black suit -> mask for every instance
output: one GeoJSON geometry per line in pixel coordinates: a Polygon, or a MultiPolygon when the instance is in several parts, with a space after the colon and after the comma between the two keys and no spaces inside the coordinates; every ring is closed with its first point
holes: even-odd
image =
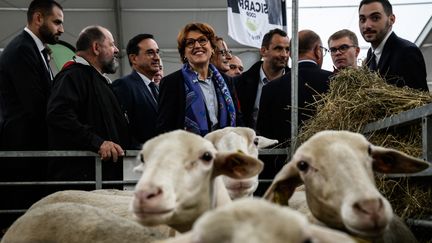
{"type": "Polygon", "coordinates": [[[140,145],[148,140],[157,135],[156,129],[157,109],[158,111],[157,103],[143,80],[137,72],[133,71],[132,73],[115,81],[114,82],[112,87],[122,107],[123,111],[127,114],[129,120],[130,134],[134,138],[135,146],[138,150],[140,145]]]}
{"type": "MultiPolygon", "coordinates": [[[[257,124],[257,131],[262,135],[273,139],[277,139],[281,142],[291,139],[291,109],[287,108],[291,106],[291,73],[289,72],[280,78],[270,82],[263,87],[257,124]]],[[[299,125],[304,121],[314,114],[308,105],[314,102],[314,95],[325,93],[328,89],[329,76],[333,73],[319,68],[319,66],[311,62],[299,62],[298,81],[298,93],[299,117],[298,121],[299,125]]]]}
{"type": "Polygon", "coordinates": [[[45,120],[47,100],[49,95],[51,79],[40,52],[37,47],[35,42],[27,32],[23,31],[10,42],[3,52],[0,58],[0,107],[2,116],[0,119],[0,150],[43,150],[47,149],[47,126],[45,120]]]}
{"type": "MultiPolygon", "coordinates": [[[[238,76],[234,78],[235,82],[236,92],[237,92],[238,98],[240,105],[240,109],[242,113],[244,125],[251,128],[255,129],[255,122],[253,118],[254,106],[256,98],[258,87],[260,80],[260,72],[263,61],[258,61],[250,68],[245,72],[238,76]]],[[[285,73],[289,72],[290,68],[286,66],[285,73]]]]}
{"type": "MultiPolygon", "coordinates": [[[[181,70],[178,71],[166,76],[162,79],[160,84],[159,105],[157,122],[156,127],[158,134],[178,129],[184,129],[186,101],[185,86],[185,81],[181,70]]],[[[221,72],[221,74],[228,87],[236,109],[236,124],[241,126],[241,115],[238,109],[238,102],[232,79],[221,72]]]]}
{"type": "MultiPolygon", "coordinates": [[[[47,102],[50,90],[51,78],[40,52],[34,40],[25,30],[18,35],[6,46],[0,57],[0,150],[48,150],[47,127],[45,120],[47,102]]],[[[0,181],[36,181],[45,180],[48,166],[45,158],[0,158],[0,181]]],[[[33,186],[6,187],[0,186],[0,193],[2,197],[0,204],[0,209],[22,209],[27,208],[37,200],[49,193],[44,186],[33,186]]],[[[0,216],[0,227],[2,228],[10,224],[17,217],[15,213],[0,216]]]]}
{"type": "MultiPolygon", "coordinates": [[[[406,86],[417,89],[428,91],[428,88],[426,78],[426,70],[424,58],[419,48],[414,44],[404,39],[400,38],[393,32],[389,37],[385,44],[379,61],[377,65],[380,74],[385,78],[388,83],[397,85],[399,87],[406,86]]],[[[366,60],[369,60],[370,60],[372,51],[369,48],[366,60]]],[[[368,61],[368,67],[372,62],[368,61]]]]}

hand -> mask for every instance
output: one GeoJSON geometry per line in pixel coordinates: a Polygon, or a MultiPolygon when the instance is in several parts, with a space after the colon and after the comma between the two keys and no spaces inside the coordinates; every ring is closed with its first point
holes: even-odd
{"type": "Polygon", "coordinates": [[[119,156],[124,156],[125,154],[121,146],[111,141],[104,141],[100,147],[98,153],[101,157],[102,160],[108,160],[112,158],[112,159],[115,163],[117,161],[119,156]]]}

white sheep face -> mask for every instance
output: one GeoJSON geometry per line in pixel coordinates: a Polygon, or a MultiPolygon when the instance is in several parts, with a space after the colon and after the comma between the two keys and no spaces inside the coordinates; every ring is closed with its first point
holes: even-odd
{"type": "Polygon", "coordinates": [[[373,174],[373,169],[379,172],[386,173],[418,172],[428,167],[427,163],[397,151],[376,146],[369,143],[363,135],[345,131],[324,131],[316,134],[298,148],[290,162],[277,174],[273,183],[269,188],[264,197],[271,200],[278,198],[288,199],[294,191],[295,187],[304,182],[306,193],[307,204],[314,217],[331,227],[336,228],[347,229],[351,232],[366,237],[380,235],[387,228],[393,217],[392,209],[388,201],[380,194],[375,185],[373,174]]]}
{"type": "Polygon", "coordinates": [[[134,213],[143,224],[148,225],[167,224],[182,232],[189,230],[193,222],[205,211],[211,208],[216,194],[213,184],[215,177],[222,174],[237,178],[247,178],[255,175],[262,170],[262,163],[256,159],[250,158],[240,153],[223,153],[217,152],[212,143],[199,136],[181,130],[177,130],[154,138],[145,143],[139,156],[143,162],[137,169],[141,170],[143,173],[136,186],[132,207],[134,213]]]}
{"type": "MultiPolygon", "coordinates": [[[[211,132],[204,137],[212,142],[219,152],[241,152],[254,158],[258,158],[259,149],[278,143],[278,141],[266,138],[261,136],[257,136],[254,130],[246,127],[228,127],[211,132]]],[[[234,179],[226,176],[222,176],[225,185],[232,200],[235,199],[252,196],[258,186],[258,175],[247,179],[234,179]]]]}

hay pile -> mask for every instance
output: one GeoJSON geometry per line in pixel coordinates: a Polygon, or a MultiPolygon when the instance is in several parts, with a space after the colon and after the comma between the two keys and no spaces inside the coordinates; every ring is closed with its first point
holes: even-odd
{"type": "MultiPolygon", "coordinates": [[[[432,102],[432,97],[429,93],[407,88],[400,88],[388,84],[376,73],[372,73],[365,69],[348,69],[340,72],[332,78],[329,93],[320,97],[322,99],[311,105],[317,108],[317,114],[305,123],[299,133],[299,144],[307,139],[318,131],[329,129],[340,130],[348,130],[356,132],[361,132],[364,125],[407,110],[419,107],[432,102]]],[[[419,219],[426,215],[432,215],[432,205],[430,183],[426,186],[422,183],[416,183],[414,179],[391,179],[383,177],[377,179],[378,188],[390,201],[395,211],[399,216],[419,219]]],[[[366,135],[373,144],[396,149],[416,157],[420,157],[422,153],[420,123],[399,128],[376,132],[366,135]]]]}

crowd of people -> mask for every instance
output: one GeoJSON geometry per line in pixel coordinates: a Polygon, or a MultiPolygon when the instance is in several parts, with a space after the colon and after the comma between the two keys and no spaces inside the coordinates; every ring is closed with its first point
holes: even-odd
{"type": "MultiPolygon", "coordinates": [[[[111,82],[105,74],[115,73],[118,66],[118,51],[111,31],[101,26],[88,26],[81,31],[76,42],[76,54],[56,76],[52,74],[46,55],[46,44],[56,44],[63,31],[63,7],[55,0],[32,0],[27,13],[27,25],[22,32],[11,41],[0,56],[0,150],[13,151],[55,150],[90,150],[98,153],[107,166],[103,173],[105,179],[122,179],[122,169],[118,162],[128,149],[137,149],[150,138],[162,133],[177,129],[183,129],[203,136],[212,131],[228,126],[246,126],[254,129],[263,136],[285,141],[291,137],[291,114],[288,108],[291,103],[291,71],[288,65],[290,54],[290,39],[286,32],[280,29],[273,29],[264,35],[260,51],[261,59],[245,71],[240,58],[233,55],[226,43],[211,26],[205,23],[188,23],[178,33],[177,44],[182,66],[179,70],[164,76],[159,47],[152,34],[138,34],[128,41],[126,51],[132,73],[111,82]]],[[[371,44],[364,64],[372,71],[378,72],[390,83],[400,87],[404,86],[427,91],[425,62],[421,52],[414,44],[397,36],[391,29],[396,20],[389,0],[361,0],[359,7],[359,27],[363,38],[371,44]]],[[[330,77],[343,68],[358,68],[357,58],[360,50],[357,37],[352,31],[345,29],[336,32],[328,39],[326,48],[317,33],[311,30],[300,30],[299,35],[299,72],[298,76],[299,88],[298,99],[300,124],[314,114],[314,110],[305,107],[317,92],[324,93],[328,90],[330,77]],[[336,69],[332,72],[321,69],[323,58],[328,52],[336,69]]],[[[34,180],[53,179],[90,179],[91,163],[55,163],[51,161],[24,163],[12,159],[7,163],[0,163],[0,177],[6,181],[27,179],[34,180]]]]}

